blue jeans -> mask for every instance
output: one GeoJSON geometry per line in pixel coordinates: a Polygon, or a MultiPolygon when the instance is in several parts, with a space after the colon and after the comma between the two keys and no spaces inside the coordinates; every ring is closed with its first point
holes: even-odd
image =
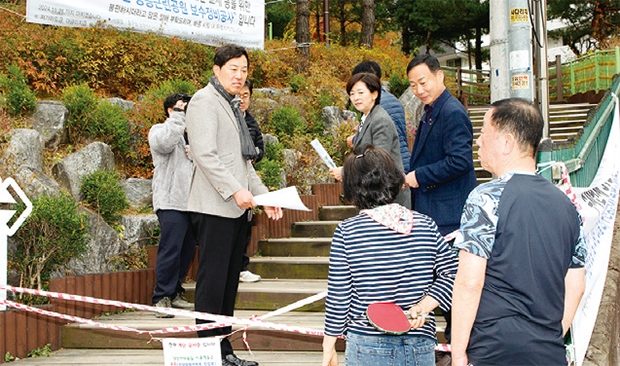
{"type": "Polygon", "coordinates": [[[435,357],[434,353],[435,343],[432,339],[421,336],[400,336],[382,335],[372,336],[357,334],[349,332],[346,338],[345,366],[435,366],[435,357]]]}

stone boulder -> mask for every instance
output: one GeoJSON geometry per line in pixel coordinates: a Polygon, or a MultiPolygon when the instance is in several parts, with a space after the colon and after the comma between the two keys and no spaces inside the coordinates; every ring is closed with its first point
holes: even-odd
{"type": "Polygon", "coordinates": [[[323,108],[322,113],[323,125],[325,130],[330,131],[334,129],[338,125],[344,122],[342,111],[339,106],[327,106],[323,108]]]}
{"type": "Polygon", "coordinates": [[[52,167],[52,174],[61,187],[65,189],[77,200],[81,200],[82,196],[80,192],[83,178],[91,174],[99,169],[109,171],[113,170],[115,166],[114,160],[114,156],[111,149],[107,144],[100,142],[93,142],[77,152],[66,157],[52,167]]]}
{"type": "Polygon", "coordinates": [[[134,102],[118,98],[107,98],[106,100],[112,104],[121,106],[121,107],[124,111],[133,110],[135,106],[134,102]]]}
{"type": "Polygon", "coordinates": [[[88,250],[81,256],[76,258],[72,258],[65,266],[64,270],[58,270],[53,273],[51,277],[60,277],[68,275],[77,276],[89,274],[114,272],[119,269],[110,260],[114,257],[123,252],[124,248],[121,242],[119,234],[111,227],[98,215],[84,208],[80,208],[78,212],[88,214],[89,232],[90,237],[87,244],[88,250]]]}
{"type": "Polygon", "coordinates": [[[278,138],[276,136],[269,134],[263,134],[263,141],[265,146],[269,145],[267,144],[277,143],[279,142],[278,138]]]}
{"type": "Polygon", "coordinates": [[[159,227],[158,219],[156,214],[146,214],[144,215],[123,215],[120,221],[120,225],[124,227],[122,240],[123,246],[127,249],[141,244],[148,245],[151,237],[155,229],[159,227]]]}
{"type": "Polygon", "coordinates": [[[65,126],[69,113],[68,109],[64,106],[62,102],[56,101],[39,101],[31,120],[32,128],[40,133],[42,139],[46,147],[53,149],[65,140],[66,136],[65,126]]]}
{"type": "Polygon", "coordinates": [[[272,87],[269,87],[265,88],[254,88],[253,90],[253,94],[258,94],[269,98],[278,97],[282,95],[283,94],[290,94],[291,92],[291,88],[289,87],[282,89],[277,89],[272,87]]]}
{"type": "Polygon", "coordinates": [[[31,167],[25,166],[14,173],[13,177],[29,198],[32,199],[45,194],[49,196],[57,196],[60,192],[60,187],[57,182],[42,172],[31,167]]]}
{"type": "Polygon", "coordinates": [[[417,129],[418,124],[424,112],[424,105],[413,93],[412,88],[407,88],[403,95],[399,99],[405,110],[407,124],[409,129],[409,124],[412,128],[417,129]]]}
{"type": "Polygon", "coordinates": [[[37,171],[42,171],[42,161],[43,143],[39,132],[31,129],[14,129],[9,131],[9,141],[4,153],[2,161],[8,174],[14,174],[22,168],[29,167],[37,171]]]}
{"type": "Polygon", "coordinates": [[[152,191],[152,181],[150,180],[138,178],[130,178],[128,179],[119,181],[119,184],[123,189],[125,193],[127,200],[131,207],[140,208],[148,205],[152,205],[153,192],[152,191]]]}

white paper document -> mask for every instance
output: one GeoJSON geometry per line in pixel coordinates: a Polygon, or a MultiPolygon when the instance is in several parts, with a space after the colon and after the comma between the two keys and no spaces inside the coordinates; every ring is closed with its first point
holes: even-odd
{"type": "Polygon", "coordinates": [[[311,141],[311,145],[316,151],[321,158],[328,167],[329,168],[336,168],[335,164],[330,156],[319,141],[318,139],[315,139],[311,141]]]}
{"type": "Polygon", "coordinates": [[[254,196],[254,199],[257,204],[263,206],[268,206],[286,208],[295,210],[310,211],[303,203],[298,195],[296,187],[288,187],[277,191],[273,191],[262,195],[254,196]]]}

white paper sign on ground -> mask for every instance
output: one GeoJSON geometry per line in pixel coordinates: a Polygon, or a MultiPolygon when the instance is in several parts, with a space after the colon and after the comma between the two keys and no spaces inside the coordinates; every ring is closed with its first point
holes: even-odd
{"type": "Polygon", "coordinates": [[[253,197],[256,203],[261,206],[267,206],[278,207],[296,210],[307,211],[312,211],[304,205],[299,196],[296,187],[292,186],[279,190],[260,195],[253,197]]]}
{"type": "Polygon", "coordinates": [[[150,32],[214,46],[232,43],[254,49],[264,49],[264,22],[265,0],[226,1],[218,0],[186,0],[182,1],[170,0],[91,0],[87,1],[65,0],[27,0],[27,22],[73,27],[89,27],[102,24],[116,28],[145,33],[150,32]]]}
{"type": "Polygon", "coordinates": [[[220,338],[167,338],[163,339],[164,361],[164,366],[221,366],[220,338]]]}

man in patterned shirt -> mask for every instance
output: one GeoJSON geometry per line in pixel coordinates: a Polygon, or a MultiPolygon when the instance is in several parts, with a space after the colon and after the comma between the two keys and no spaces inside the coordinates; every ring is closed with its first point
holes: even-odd
{"type": "Polygon", "coordinates": [[[461,236],[454,245],[460,250],[459,266],[453,292],[452,323],[452,359],[453,365],[543,365],[567,365],[563,338],[571,323],[585,288],[585,252],[580,217],[568,197],[548,181],[536,174],[536,149],[542,136],[543,120],[537,108],[529,101],[513,98],[495,102],[485,116],[481,135],[476,142],[482,167],[500,178],[478,187],[469,195],[461,219],[461,236]]]}

